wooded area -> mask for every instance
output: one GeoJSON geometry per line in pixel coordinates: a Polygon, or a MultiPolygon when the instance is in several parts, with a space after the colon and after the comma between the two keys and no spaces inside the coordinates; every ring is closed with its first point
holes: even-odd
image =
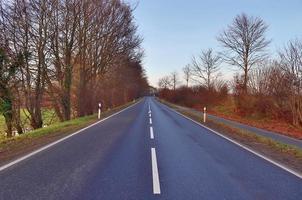
{"type": "Polygon", "coordinates": [[[184,67],[183,70],[185,85],[173,86],[174,76],[164,76],[159,80],[160,96],[172,102],[191,107],[200,108],[204,106],[211,107],[215,106],[225,101],[230,97],[234,100],[236,107],[235,113],[242,117],[256,114],[273,119],[283,120],[299,128],[302,128],[302,39],[294,39],[290,41],[278,52],[277,57],[274,57],[268,53],[268,48],[271,41],[266,36],[268,25],[260,18],[242,14],[235,17],[232,23],[223,31],[218,35],[217,40],[221,45],[222,51],[216,53],[211,49],[203,50],[200,55],[192,58],[192,62],[184,67]],[[222,66],[225,67],[232,66],[236,71],[233,80],[226,81],[221,73],[222,66]]]}
{"type": "Polygon", "coordinates": [[[50,107],[54,109],[57,116],[61,121],[92,114],[97,110],[98,103],[102,101],[103,109],[117,106],[137,98],[146,92],[148,88],[148,82],[142,64],[143,51],[141,47],[142,38],[137,34],[137,26],[134,22],[132,6],[118,0],[14,0],[0,2],[0,111],[4,115],[7,127],[7,136],[12,136],[12,131],[17,130],[19,134],[25,131],[20,119],[20,113],[22,109],[26,109],[26,114],[33,129],[43,127],[42,112],[42,107],[50,107]]]}

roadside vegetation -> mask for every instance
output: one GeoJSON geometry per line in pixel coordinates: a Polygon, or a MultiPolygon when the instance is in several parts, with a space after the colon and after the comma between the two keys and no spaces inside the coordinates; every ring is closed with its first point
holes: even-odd
{"type": "Polygon", "coordinates": [[[202,50],[200,55],[193,56],[192,61],[183,68],[183,79],[185,84],[181,84],[181,80],[176,72],[160,78],[158,83],[159,89],[158,96],[161,98],[173,103],[201,110],[206,107],[209,112],[213,114],[277,132],[297,138],[302,140],[302,39],[298,38],[290,41],[282,48],[277,52],[276,56],[269,52],[269,47],[272,41],[266,37],[268,26],[261,18],[240,14],[216,37],[222,48],[222,51],[217,52],[211,48],[202,50]],[[235,70],[233,80],[226,80],[222,73],[222,67],[226,67],[235,70]]]}
{"type": "Polygon", "coordinates": [[[206,123],[203,122],[202,116],[190,111],[190,110],[180,107],[176,105],[163,100],[159,100],[165,104],[186,116],[214,130],[256,151],[270,158],[291,168],[300,173],[302,173],[302,150],[294,146],[288,145],[263,136],[258,135],[252,132],[234,127],[217,121],[208,119],[206,123]]]}
{"type": "Polygon", "coordinates": [[[143,51],[141,46],[142,38],[137,32],[137,26],[134,21],[133,14],[133,6],[122,1],[95,0],[43,0],[27,1],[14,0],[10,1],[0,1],[0,113],[4,117],[0,119],[0,138],[13,137],[16,133],[21,134],[53,124],[59,121],[64,122],[76,118],[90,116],[98,110],[98,103],[102,103],[102,111],[119,106],[138,98],[148,92],[149,87],[142,63],[143,51]]]}
{"type": "MultiPolygon", "coordinates": [[[[4,163],[27,153],[42,146],[61,138],[78,130],[98,121],[96,113],[92,115],[85,116],[62,122],[55,122],[47,127],[36,129],[26,134],[22,134],[16,137],[9,137],[11,138],[4,137],[0,138],[0,163],[4,163]]],[[[137,102],[138,101],[134,101],[114,108],[101,113],[101,119],[103,119],[137,102]]]]}

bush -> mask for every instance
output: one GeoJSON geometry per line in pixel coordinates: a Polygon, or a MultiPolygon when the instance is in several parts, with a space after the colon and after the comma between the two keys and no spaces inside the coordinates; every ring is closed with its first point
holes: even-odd
{"type": "Polygon", "coordinates": [[[180,87],[175,90],[164,88],[159,91],[159,97],[176,104],[188,107],[199,109],[203,108],[205,106],[210,107],[216,105],[220,102],[227,98],[228,90],[227,84],[222,87],[218,90],[214,88],[212,88],[208,89],[202,86],[189,87],[183,86],[180,87]]]}

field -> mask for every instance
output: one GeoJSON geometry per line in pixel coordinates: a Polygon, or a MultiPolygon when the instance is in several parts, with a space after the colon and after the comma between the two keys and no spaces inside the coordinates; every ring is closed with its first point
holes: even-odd
{"type": "MultiPolygon", "coordinates": [[[[42,110],[42,116],[45,127],[55,123],[59,121],[54,111],[54,110],[46,108],[45,108],[43,109],[42,110]]],[[[27,110],[26,109],[22,109],[20,113],[21,115],[21,119],[24,129],[31,130],[30,122],[28,117],[27,117],[29,114],[27,110]]],[[[4,115],[0,115],[0,141],[5,137],[5,133],[6,127],[5,120],[3,116],[4,115]]]]}

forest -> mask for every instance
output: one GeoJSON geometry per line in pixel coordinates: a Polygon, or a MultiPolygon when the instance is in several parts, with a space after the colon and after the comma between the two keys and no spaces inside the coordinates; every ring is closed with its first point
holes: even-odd
{"type": "Polygon", "coordinates": [[[133,12],[134,6],[119,0],[15,0],[10,1],[0,1],[0,112],[4,117],[6,125],[6,136],[11,137],[14,131],[22,134],[26,129],[22,115],[30,124],[30,129],[35,129],[43,127],[43,120],[42,113],[44,109],[51,109],[59,121],[64,121],[96,113],[98,102],[102,103],[102,109],[108,109],[133,100],[143,95],[148,89],[148,83],[142,63],[144,52],[141,46],[142,38],[137,32],[137,26],[134,21],[133,12]]]}

